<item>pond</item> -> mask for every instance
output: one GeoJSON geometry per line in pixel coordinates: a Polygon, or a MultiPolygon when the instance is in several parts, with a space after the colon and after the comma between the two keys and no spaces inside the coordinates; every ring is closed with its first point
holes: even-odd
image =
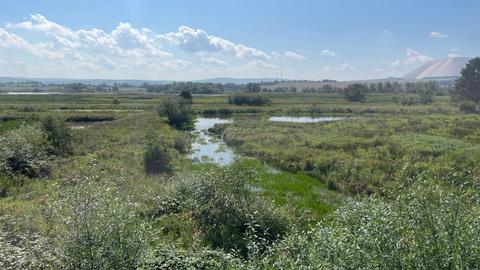
{"type": "Polygon", "coordinates": [[[209,134],[208,130],[218,124],[223,124],[232,123],[233,121],[229,119],[213,118],[205,118],[201,117],[196,119],[194,130],[193,132],[196,137],[195,141],[192,144],[192,154],[190,154],[190,158],[197,162],[207,162],[222,165],[227,165],[232,163],[235,161],[236,157],[232,149],[229,148],[222,139],[217,138],[209,134]]]}
{"type": "Polygon", "coordinates": [[[275,122],[280,122],[301,123],[312,123],[327,122],[338,121],[343,119],[343,117],[302,117],[282,116],[273,116],[268,119],[268,121],[275,122]]]}

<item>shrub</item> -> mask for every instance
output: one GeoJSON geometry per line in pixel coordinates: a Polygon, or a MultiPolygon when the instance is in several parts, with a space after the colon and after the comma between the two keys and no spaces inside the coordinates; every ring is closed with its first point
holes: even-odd
{"type": "Polygon", "coordinates": [[[238,105],[243,106],[241,105],[258,106],[263,106],[271,102],[268,98],[260,96],[244,95],[233,95],[235,96],[230,96],[228,99],[228,103],[231,104],[238,105]]]}
{"type": "Polygon", "coordinates": [[[478,191],[448,187],[437,183],[428,173],[420,173],[413,179],[404,180],[401,187],[391,190],[385,198],[373,197],[350,201],[344,206],[337,210],[332,219],[319,225],[309,232],[297,232],[275,245],[268,257],[264,254],[259,257],[261,266],[257,268],[282,269],[452,269],[475,269],[480,263],[479,245],[480,241],[480,209],[478,203],[478,191]]]}
{"type": "Polygon", "coordinates": [[[368,87],[362,84],[353,84],[348,86],[343,91],[345,98],[348,102],[364,102],[367,100],[366,99],[365,95],[368,90],[368,87]]]}
{"type": "Polygon", "coordinates": [[[110,187],[88,181],[96,176],[89,176],[80,179],[71,190],[64,192],[59,204],[62,208],[58,211],[59,217],[65,228],[58,237],[58,252],[63,260],[64,269],[135,269],[139,263],[145,244],[147,230],[140,220],[135,214],[136,210],[135,204],[123,198],[110,187]]]}
{"type": "Polygon", "coordinates": [[[35,126],[24,125],[17,129],[6,132],[4,136],[0,137],[0,171],[4,173],[12,175],[17,174],[22,174],[29,177],[33,177],[44,176],[48,174],[50,169],[50,164],[47,152],[49,148],[49,144],[45,135],[39,127],[35,126]]]}
{"type": "Polygon", "coordinates": [[[268,243],[280,238],[286,233],[288,227],[285,218],[272,206],[250,192],[250,187],[248,181],[253,176],[248,172],[234,168],[212,170],[199,175],[181,176],[173,181],[173,190],[171,196],[182,203],[185,210],[189,212],[203,233],[203,241],[213,248],[221,248],[226,251],[238,250],[242,256],[246,256],[249,242],[247,238],[252,236],[252,230],[255,237],[261,237],[268,243]]]}
{"type": "Polygon", "coordinates": [[[469,101],[464,101],[459,104],[459,108],[462,112],[467,113],[477,113],[477,104],[475,102],[469,101]]]}
{"type": "Polygon", "coordinates": [[[169,98],[164,101],[161,109],[159,112],[160,115],[164,115],[167,117],[169,124],[173,126],[178,129],[184,129],[188,128],[192,125],[191,106],[189,102],[184,99],[176,98],[169,98]]]}
{"type": "Polygon", "coordinates": [[[73,153],[72,138],[72,133],[71,129],[65,122],[55,118],[51,117],[47,117],[41,121],[42,129],[46,135],[49,142],[49,153],[51,154],[63,156],[73,153]]]}
{"type": "Polygon", "coordinates": [[[175,138],[173,148],[174,146],[174,149],[181,153],[186,153],[189,151],[190,147],[190,141],[188,137],[184,136],[180,136],[175,138]]]}
{"type": "Polygon", "coordinates": [[[192,103],[193,99],[192,95],[189,91],[185,90],[183,90],[179,95],[180,97],[189,103],[192,103]]]}
{"type": "Polygon", "coordinates": [[[170,154],[167,147],[157,138],[150,136],[147,140],[146,148],[144,155],[144,169],[146,174],[153,175],[161,173],[172,173],[172,167],[170,154]]]}

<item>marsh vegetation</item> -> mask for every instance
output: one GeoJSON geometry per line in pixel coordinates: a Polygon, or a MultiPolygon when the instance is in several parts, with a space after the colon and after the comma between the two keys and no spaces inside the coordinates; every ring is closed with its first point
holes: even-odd
{"type": "Polygon", "coordinates": [[[250,93],[241,95],[269,100],[264,104],[231,102],[233,95],[168,95],[152,93],[118,93],[113,97],[107,94],[3,95],[0,102],[0,266],[6,269],[419,269],[473,269],[480,264],[479,239],[480,115],[468,112],[449,96],[402,93],[368,93],[361,102],[349,102],[342,93],[256,93],[258,88],[251,86],[250,93]],[[424,99],[431,98],[431,102],[402,103],[403,98],[424,99]]]}

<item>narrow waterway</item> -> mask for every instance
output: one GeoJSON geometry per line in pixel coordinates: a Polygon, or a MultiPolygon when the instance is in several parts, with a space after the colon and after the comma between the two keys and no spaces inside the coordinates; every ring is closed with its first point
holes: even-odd
{"type": "Polygon", "coordinates": [[[199,117],[196,120],[193,133],[196,135],[195,140],[192,144],[192,152],[189,157],[196,162],[204,162],[213,163],[221,165],[227,165],[232,163],[236,160],[236,156],[232,149],[228,147],[224,141],[209,134],[208,129],[213,128],[217,124],[228,124],[234,121],[230,119],[212,118],[199,117]]]}

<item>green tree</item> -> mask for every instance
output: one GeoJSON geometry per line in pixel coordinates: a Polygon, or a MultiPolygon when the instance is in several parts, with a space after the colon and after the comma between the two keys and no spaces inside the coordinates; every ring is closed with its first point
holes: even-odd
{"type": "Polygon", "coordinates": [[[185,129],[190,127],[192,123],[191,108],[191,104],[183,99],[177,98],[171,98],[165,100],[161,109],[158,114],[165,115],[168,119],[169,124],[173,126],[178,129],[185,129]]]}
{"type": "Polygon", "coordinates": [[[248,83],[247,86],[247,91],[250,92],[260,92],[261,90],[261,88],[259,84],[255,83],[248,83]]]}
{"type": "Polygon", "coordinates": [[[191,91],[184,90],[182,91],[181,92],[179,96],[183,99],[189,102],[190,103],[192,103],[193,98],[191,93],[189,92],[191,91]]]}
{"type": "Polygon", "coordinates": [[[356,83],[358,84],[353,84],[348,86],[344,91],[344,95],[346,100],[350,102],[365,102],[366,99],[365,94],[368,90],[368,87],[364,85],[360,84],[356,83]]]}
{"type": "Polygon", "coordinates": [[[477,103],[480,101],[480,58],[476,57],[468,62],[465,68],[461,72],[461,77],[456,81],[455,86],[455,90],[457,95],[466,99],[473,101],[477,103]]]}

